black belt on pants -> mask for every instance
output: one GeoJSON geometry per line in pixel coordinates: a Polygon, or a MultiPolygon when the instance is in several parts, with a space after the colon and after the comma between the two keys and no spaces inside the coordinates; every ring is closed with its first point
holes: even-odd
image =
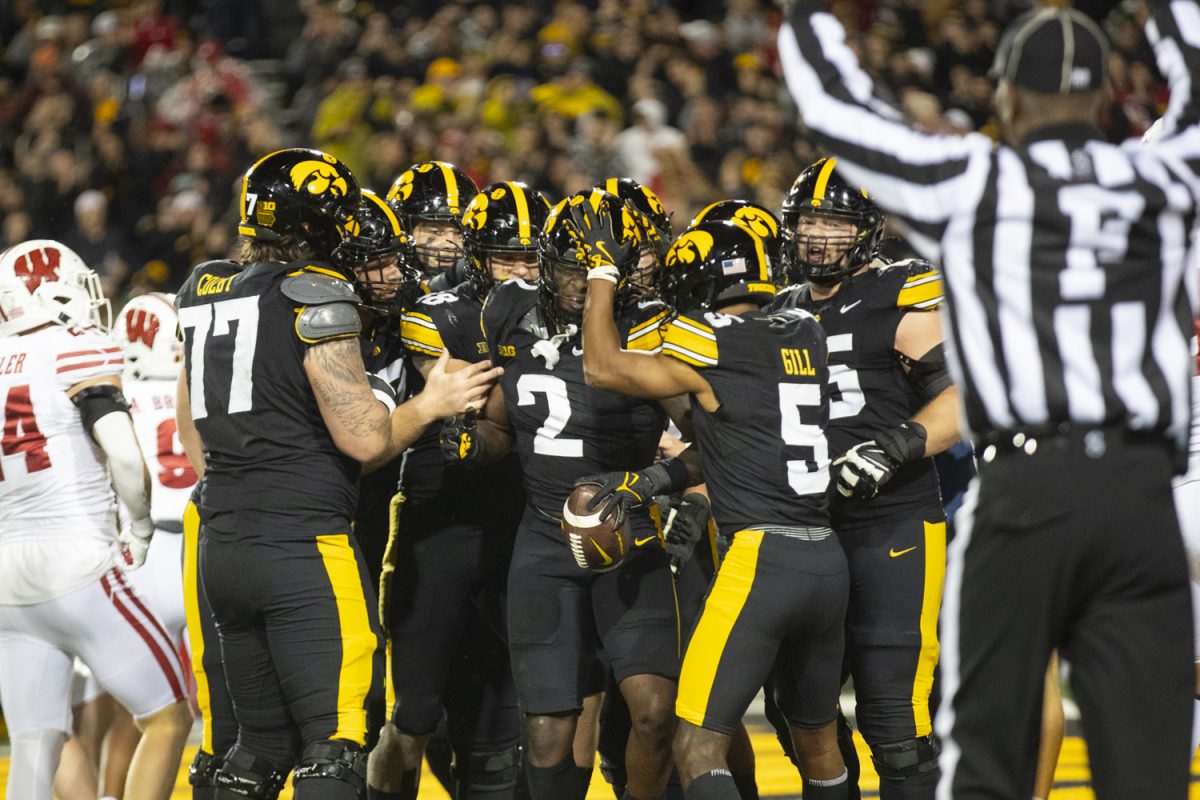
{"type": "Polygon", "coordinates": [[[1120,426],[1091,426],[1064,422],[1045,426],[1033,426],[1019,430],[993,431],[975,437],[974,444],[977,457],[983,463],[989,463],[1002,456],[1032,456],[1039,452],[1060,452],[1080,451],[1090,458],[1101,458],[1111,450],[1129,446],[1159,446],[1171,450],[1177,450],[1161,433],[1133,430],[1120,426]]]}

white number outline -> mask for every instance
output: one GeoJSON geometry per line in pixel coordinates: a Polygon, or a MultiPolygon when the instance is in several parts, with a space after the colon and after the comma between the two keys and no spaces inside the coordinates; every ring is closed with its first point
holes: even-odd
{"type": "Polygon", "coordinates": [[[821,385],[814,383],[779,383],[779,406],[781,418],[781,435],[785,445],[812,447],[814,452],[812,466],[807,460],[795,459],[786,461],[789,486],[799,495],[822,494],[826,492],[829,480],[828,468],[829,462],[828,444],[821,426],[802,423],[799,408],[821,408],[821,385]]]}
{"type": "Polygon", "coordinates": [[[829,369],[829,384],[837,389],[837,397],[830,397],[830,420],[844,419],[856,416],[865,408],[865,395],[861,387],[859,373],[847,364],[832,363],[832,358],[835,353],[853,353],[853,333],[831,335],[827,339],[827,345],[830,358],[829,369]]]}
{"type": "Polygon", "coordinates": [[[536,394],[543,394],[547,401],[548,414],[544,423],[535,434],[533,451],[538,454],[556,457],[581,458],[583,454],[583,440],[576,438],[559,438],[572,414],[566,382],[558,377],[540,374],[524,374],[517,380],[518,406],[524,406],[536,403],[536,394]]]}
{"type": "Polygon", "coordinates": [[[259,314],[258,296],[228,299],[211,304],[179,308],[180,327],[184,330],[193,329],[190,357],[189,398],[193,420],[204,419],[207,415],[204,387],[205,368],[204,362],[208,336],[227,336],[230,332],[230,323],[236,321],[237,325],[233,348],[232,375],[227,414],[249,412],[252,407],[253,383],[253,360],[256,349],[259,314]]]}

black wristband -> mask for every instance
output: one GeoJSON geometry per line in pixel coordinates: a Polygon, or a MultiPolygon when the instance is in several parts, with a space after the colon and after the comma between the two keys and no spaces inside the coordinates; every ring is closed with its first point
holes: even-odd
{"type": "Polygon", "coordinates": [[[911,420],[903,423],[898,427],[876,435],[875,441],[887,456],[894,461],[897,467],[918,459],[924,457],[927,438],[927,433],[924,426],[911,420]]]}
{"type": "Polygon", "coordinates": [[[682,492],[689,484],[689,473],[685,464],[679,458],[669,458],[641,471],[641,475],[651,483],[652,491],[650,496],[667,495],[682,492]]]}

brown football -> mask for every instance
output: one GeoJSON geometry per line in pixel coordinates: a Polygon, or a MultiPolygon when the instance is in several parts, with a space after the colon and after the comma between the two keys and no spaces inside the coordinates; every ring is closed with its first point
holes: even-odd
{"type": "Polygon", "coordinates": [[[576,487],[564,503],[561,525],[566,542],[577,565],[581,568],[597,572],[606,572],[620,565],[631,545],[628,519],[624,520],[620,529],[616,529],[610,522],[599,520],[599,511],[589,511],[588,504],[601,487],[597,484],[583,484],[576,487]]]}

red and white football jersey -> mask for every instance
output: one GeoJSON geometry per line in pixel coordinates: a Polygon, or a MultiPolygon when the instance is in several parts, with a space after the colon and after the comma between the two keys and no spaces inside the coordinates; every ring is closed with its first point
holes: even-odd
{"type": "Polygon", "coordinates": [[[198,478],[180,443],[175,418],[176,382],[169,380],[135,380],[127,375],[123,383],[123,392],[130,405],[135,431],[151,476],[151,516],[157,527],[180,532],[184,509],[198,478]]]}
{"type": "Polygon", "coordinates": [[[124,364],[121,351],[105,334],[95,329],[54,325],[28,334],[0,338],[0,409],[4,415],[0,445],[0,603],[25,604],[53,598],[96,578],[114,564],[111,546],[116,532],[116,502],[103,453],[83,427],[80,412],[65,392],[85,379],[120,374],[124,364]]]}

